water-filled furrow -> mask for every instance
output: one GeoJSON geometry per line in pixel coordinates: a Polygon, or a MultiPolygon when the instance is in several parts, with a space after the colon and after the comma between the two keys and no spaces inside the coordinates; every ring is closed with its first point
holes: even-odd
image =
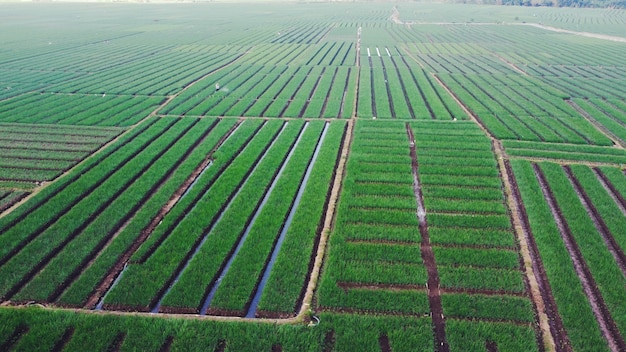
{"type": "Polygon", "coordinates": [[[285,236],[290,227],[293,218],[298,207],[307,184],[311,173],[326,135],[330,123],[327,122],[318,141],[312,157],[308,165],[304,176],[297,193],[293,204],[289,212],[276,244],[271,254],[270,260],[263,272],[262,278],[254,293],[252,301],[246,315],[246,318],[254,318],[265,286],[282,245],[285,236]]]}
{"type": "Polygon", "coordinates": [[[230,208],[235,199],[237,198],[243,188],[257,168],[269,153],[272,148],[278,140],[280,136],[288,125],[286,121],[277,135],[262,155],[258,162],[246,178],[239,186],[234,195],[230,200],[211,227],[205,234],[202,239],[194,249],[193,247],[193,253],[187,260],[180,270],[176,274],[175,278],[159,299],[155,305],[151,310],[151,313],[158,313],[161,305],[164,299],[179,280],[182,275],[193,259],[197,254],[209,236],[220,221],[230,208]]]}
{"type": "Polygon", "coordinates": [[[235,249],[231,256],[228,259],[226,264],[219,274],[217,279],[203,303],[200,313],[202,315],[206,315],[206,312],[211,303],[213,298],[219,287],[222,280],[228,272],[229,269],[232,263],[237,256],[256,220],[263,209],[285,168],[297,147],[309,123],[306,122],[285,160],[283,162],[279,170],[269,188],[266,192],[259,206],[253,216],[252,219],[246,228],[235,249]]]}

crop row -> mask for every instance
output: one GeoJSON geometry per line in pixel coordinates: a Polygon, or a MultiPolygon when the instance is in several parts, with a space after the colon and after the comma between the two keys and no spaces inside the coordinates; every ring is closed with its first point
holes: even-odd
{"type": "Polygon", "coordinates": [[[320,46],[313,56],[312,55],[306,63],[308,65],[336,66],[351,65],[355,62],[355,53],[354,44],[349,42],[333,42],[327,41],[320,46]]]}
{"type": "Polygon", "coordinates": [[[558,106],[564,103],[556,97],[548,96],[548,100],[544,100],[527,85],[516,85],[516,90],[492,79],[485,82],[498,85],[498,90],[486,90],[481,82],[485,78],[464,76],[442,76],[443,80],[462,101],[479,117],[496,137],[503,139],[514,139],[536,141],[545,141],[579,143],[587,143],[601,145],[611,145],[610,140],[604,136],[581,116],[577,114],[569,106],[558,106]],[[526,110],[533,106],[540,110],[534,111],[526,110]]]}
{"type": "Polygon", "coordinates": [[[51,87],[47,91],[59,92],[95,94],[137,94],[163,96],[170,95],[179,91],[193,81],[236,60],[242,54],[232,53],[219,53],[213,54],[208,58],[201,53],[193,54],[181,52],[176,54],[166,53],[159,53],[149,61],[139,61],[86,76],[77,80],[51,87]],[[163,73],[163,66],[170,68],[167,73],[163,73]]]}
{"type": "Polygon", "coordinates": [[[75,128],[73,131],[27,125],[20,126],[3,124],[3,132],[0,132],[0,149],[2,153],[0,160],[0,179],[5,180],[33,182],[40,181],[48,181],[53,179],[99,148],[118,134],[121,130],[87,130],[84,136],[80,128],[75,128]],[[95,135],[89,133],[100,133],[95,135]]]}
{"type": "Polygon", "coordinates": [[[503,141],[503,145],[506,149],[507,154],[512,157],[547,159],[577,161],[585,161],[603,163],[621,164],[626,163],[626,153],[621,149],[612,147],[571,145],[552,143],[545,143],[521,141],[507,141],[503,141]]]}
{"type": "MultiPolygon", "coordinates": [[[[186,133],[196,133],[204,123],[198,124],[197,129],[192,129],[199,121],[189,120],[165,120],[159,125],[169,129],[157,132],[156,139],[132,158],[122,159],[119,168],[108,170],[104,180],[97,186],[88,183],[92,178],[83,176],[80,182],[75,182],[71,186],[79,187],[86,182],[87,191],[80,192],[83,198],[70,209],[61,209],[65,214],[56,221],[34,229],[38,221],[24,221],[17,224],[5,233],[8,246],[2,256],[2,267],[0,271],[11,270],[16,274],[5,278],[2,284],[2,296],[7,299],[18,293],[17,297],[36,296],[40,299],[51,294],[57,285],[56,280],[61,280],[66,276],[60,275],[59,270],[66,273],[80,263],[77,259],[90,254],[96,246],[114,233],[125,220],[126,215],[152,186],[169,169],[158,165],[166,161],[169,149],[174,153],[182,153],[185,147],[176,142],[186,133]],[[25,232],[14,233],[20,229],[25,232]]],[[[140,144],[143,140],[137,137],[135,145],[140,144]]],[[[42,223],[45,219],[36,219],[42,223]]],[[[106,161],[99,165],[106,166],[106,161]]],[[[64,197],[63,192],[57,197],[64,197]]]]}
{"type": "Polygon", "coordinates": [[[0,106],[0,121],[13,123],[48,124],[103,126],[127,126],[132,125],[144,118],[161,103],[162,98],[154,97],[141,97],[106,95],[85,95],[47,94],[31,93],[5,101],[0,106]]]}
{"type": "MultiPolygon", "coordinates": [[[[198,311],[204,303],[209,288],[215,284],[222,288],[216,291],[215,305],[226,296],[229,300],[238,299],[237,309],[212,307],[210,313],[245,311],[258,282],[265,270],[271,252],[277,253],[276,270],[290,270],[292,263],[286,264],[282,251],[287,249],[287,258],[292,258],[295,251],[301,252],[301,242],[295,246],[293,237],[305,236],[312,252],[324,203],[324,196],[320,201],[300,204],[296,212],[296,203],[284,200],[293,198],[313,152],[320,145],[319,157],[334,162],[341,137],[343,123],[331,124],[328,136],[319,140],[323,122],[310,122],[309,128],[303,129],[303,122],[268,122],[253,139],[250,134],[260,123],[251,119],[220,147],[229,157],[216,159],[216,164],[211,164],[194,185],[163,219],[134,255],[137,264],[132,264],[121,273],[121,279],[107,291],[104,300],[104,308],[116,308],[161,309],[180,312],[198,311]],[[300,229],[308,227],[308,232],[300,234],[286,226],[283,250],[272,249],[287,212],[293,213],[293,225],[300,229]],[[128,289],[136,281],[141,283],[142,290],[128,289]],[[217,280],[213,275],[224,274],[224,280],[217,280]],[[297,143],[294,138],[301,134],[302,141],[297,143]],[[277,171],[282,163],[284,170],[277,171]],[[311,217],[319,218],[311,223],[311,217]],[[224,199],[216,204],[215,199],[224,199]]],[[[114,258],[118,258],[122,243],[132,241],[133,231],[127,232],[127,228],[134,228],[134,237],[140,225],[133,219],[114,241],[60,298],[60,302],[66,304],[79,304],[85,302],[114,258]]],[[[274,282],[281,279],[269,277],[268,292],[259,291],[259,297],[276,301],[275,294],[281,295],[279,302],[289,302],[287,307],[280,306],[282,314],[293,312],[302,291],[311,254],[302,252],[301,274],[293,285],[285,287],[274,282]],[[278,285],[280,292],[275,292],[278,285]]],[[[312,175],[326,174],[325,179],[313,183],[327,191],[331,173],[318,162],[310,166],[312,175]]],[[[320,197],[306,192],[308,187],[302,188],[302,197],[320,197]]],[[[270,313],[278,308],[263,309],[267,305],[262,302],[259,308],[270,313]]]]}
{"type": "Polygon", "coordinates": [[[161,113],[170,114],[229,116],[245,116],[336,117],[349,116],[348,112],[343,111],[350,101],[352,81],[350,77],[351,69],[342,67],[332,68],[333,67],[296,68],[277,66],[243,66],[230,70],[225,70],[210,76],[184,93],[165,108],[161,113]]]}
{"type": "Polygon", "coordinates": [[[572,349],[582,351],[620,349],[624,347],[624,335],[626,324],[623,306],[620,302],[624,293],[624,283],[626,238],[621,230],[625,223],[623,190],[624,174],[614,167],[592,168],[580,165],[562,167],[551,163],[534,164],[521,160],[512,162],[532,233],[537,246],[554,299],[565,330],[567,340],[558,343],[571,343],[572,349]]]}
{"type": "Polygon", "coordinates": [[[440,86],[433,83],[424,70],[415,67],[415,63],[411,66],[404,56],[395,54],[400,50],[385,48],[385,55],[368,57],[370,68],[361,70],[359,93],[358,116],[363,117],[373,116],[383,118],[414,118],[450,119],[452,118],[465,119],[466,117],[462,110],[440,86]]]}
{"type": "Polygon", "coordinates": [[[420,314],[434,310],[426,282],[431,280],[424,255],[427,245],[432,248],[441,289],[440,301],[446,318],[444,330],[452,347],[464,344],[458,339],[467,331],[479,330],[480,320],[502,320],[502,328],[518,329],[529,347],[534,346],[533,309],[526,292],[519,256],[501,190],[501,183],[489,141],[473,123],[412,123],[410,128],[421,133],[416,134],[418,177],[424,201],[429,242],[425,243],[417,209],[407,134],[404,123],[358,121],[356,127],[339,204],[335,229],[330,239],[330,247],[318,293],[318,302],[322,310],[348,310],[400,314],[420,314]],[[475,320],[473,324],[463,323],[466,319],[475,320]],[[462,157],[457,156],[459,150],[464,150],[462,157]]]}

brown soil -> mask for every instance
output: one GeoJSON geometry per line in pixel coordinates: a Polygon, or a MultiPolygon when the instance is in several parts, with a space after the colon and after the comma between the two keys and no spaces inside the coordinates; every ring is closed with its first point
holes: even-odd
{"type": "Polygon", "coordinates": [[[379,338],[379,344],[381,351],[382,352],[390,352],[392,351],[388,337],[386,334],[381,334],[379,338]]]}
{"type": "Polygon", "coordinates": [[[306,291],[297,315],[294,321],[303,321],[312,308],[311,306],[313,301],[314,291],[317,286],[329,236],[331,231],[334,227],[336,215],[336,207],[339,195],[341,191],[344,174],[351,144],[354,126],[354,119],[350,119],[347,124],[340,155],[338,161],[326,212],[325,212],[323,229],[320,236],[314,263],[311,272],[306,291]]]}
{"type": "Polygon", "coordinates": [[[72,325],[72,327],[67,328],[62,336],[59,341],[56,342],[51,351],[52,352],[60,352],[64,350],[66,345],[71,339],[75,331],[75,329],[72,325]]]}
{"type": "Polygon", "coordinates": [[[600,182],[619,207],[623,215],[626,216],[626,201],[623,197],[610,181],[599,168],[595,167],[594,166],[593,170],[597,177],[600,182]]]}
{"type": "Polygon", "coordinates": [[[416,144],[412,129],[410,127],[409,123],[405,124],[410,146],[410,153],[412,160],[412,166],[414,181],[414,192],[418,205],[417,214],[419,221],[419,230],[422,238],[421,249],[421,255],[428,274],[427,288],[432,320],[433,321],[435,337],[435,346],[438,352],[449,352],[449,346],[446,340],[445,323],[441,298],[440,282],[436,265],[434,253],[431,246],[425,214],[420,214],[421,212],[425,213],[419,181],[419,175],[416,148],[416,144]]]}
{"type": "Polygon", "coordinates": [[[164,342],[161,346],[159,350],[159,352],[169,352],[171,349],[172,343],[173,345],[174,338],[172,335],[168,335],[164,342]]]}
{"type": "Polygon", "coordinates": [[[498,352],[498,347],[495,341],[489,341],[489,340],[485,342],[485,347],[488,352],[498,352]]]}
{"type": "Polygon", "coordinates": [[[582,116],[607,137],[616,145],[620,146],[622,148],[626,148],[626,142],[623,141],[606,127],[597,121],[589,114],[583,109],[570,99],[565,101],[578,112],[582,116]]]}

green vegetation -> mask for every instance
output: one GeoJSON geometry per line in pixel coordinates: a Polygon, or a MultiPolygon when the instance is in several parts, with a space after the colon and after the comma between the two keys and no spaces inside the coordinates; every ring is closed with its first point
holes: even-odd
{"type": "MultiPolygon", "coordinates": [[[[625,12],[615,7],[603,10],[550,7],[487,6],[416,2],[249,2],[241,0],[183,4],[0,4],[0,221],[0,350],[431,351],[543,351],[551,336],[560,350],[587,351],[626,350],[626,279],[626,148],[625,12]]],[[[599,2],[580,1],[553,5],[603,6],[599,2]]]]}

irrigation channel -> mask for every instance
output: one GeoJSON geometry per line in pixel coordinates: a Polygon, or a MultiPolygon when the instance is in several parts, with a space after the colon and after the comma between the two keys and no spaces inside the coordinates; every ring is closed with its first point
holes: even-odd
{"type": "MultiPolygon", "coordinates": [[[[165,291],[157,300],[156,304],[151,309],[151,313],[158,313],[163,300],[168,294],[181,277],[183,273],[195,256],[196,256],[200,249],[214,229],[240,193],[243,187],[254,173],[258,166],[269,153],[276,142],[289,123],[287,121],[282,127],[278,134],[265,151],[253,169],[239,186],[235,193],[212,226],[205,234],[200,242],[193,248],[192,255],[188,257],[184,264],[176,273],[173,280],[165,291]]],[[[248,228],[241,242],[242,244],[249,229],[248,228]]],[[[299,139],[306,127],[304,127],[300,133],[299,139]]],[[[239,249],[239,245],[237,250],[239,249]]]]}
{"type": "Polygon", "coordinates": [[[327,121],[317,144],[313,155],[310,161],[293,203],[287,218],[284,224],[276,244],[272,252],[269,263],[265,267],[260,283],[256,287],[254,295],[245,318],[253,318],[255,317],[259,302],[272,269],[282,245],[285,235],[289,229],[296,211],[300,203],[301,199],[318,156],[329,126],[327,121]]]}
{"type": "Polygon", "coordinates": [[[281,166],[278,172],[274,178],[269,188],[266,192],[260,204],[254,214],[243,235],[239,240],[234,251],[220,272],[217,279],[214,283],[206,298],[204,300],[200,312],[201,315],[206,315],[210,305],[221,282],[229,270],[232,263],[237,256],[256,220],[263,209],[276,185],[285,168],[299,144],[304,133],[310,122],[306,122],[299,134],[295,142],[281,166]]]}
{"type": "Polygon", "coordinates": [[[416,143],[413,132],[409,123],[406,123],[406,129],[410,145],[410,153],[412,161],[413,185],[413,189],[417,204],[417,215],[419,222],[419,229],[422,239],[420,247],[422,259],[427,270],[428,279],[427,284],[427,289],[432,321],[435,335],[435,344],[438,352],[449,352],[449,346],[446,340],[445,325],[440,289],[440,281],[433,250],[430,241],[426,216],[426,212],[420,183],[416,147],[416,143]]]}

